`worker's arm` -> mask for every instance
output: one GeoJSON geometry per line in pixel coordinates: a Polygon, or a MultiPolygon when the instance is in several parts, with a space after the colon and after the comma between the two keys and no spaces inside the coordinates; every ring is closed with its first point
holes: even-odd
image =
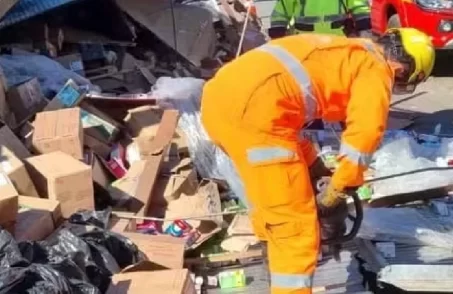
{"type": "Polygon", "coordinates": [[[285,36],[286,34],[295,9],[294,0],[277,0],[271,15],[271,22],[270,27],[268,32],[269,36],[273,39],[285,36]]]}
{"type": "Polygon", "coordinates": [[[339,158],[339,165],[332,178],[333,188],[338,191],[342,191],[347,187],[357,187],[363,184],[364,180],[363,173],[367,168],[371,161],[372,155],[379,145],[386,127],[390,103],[393,78],[391,71],[385,66],[375,59],[369,57],[362,62],[352,83],[350,100],[347,107],[346,116],[346,129],[342,136],[339,158]]]}

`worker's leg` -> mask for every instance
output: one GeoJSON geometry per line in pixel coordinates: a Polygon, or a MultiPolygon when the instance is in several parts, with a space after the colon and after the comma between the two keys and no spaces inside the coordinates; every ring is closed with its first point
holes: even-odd
{"type": "Polygon", "coordinates": [[[319,246],[319,231],[316,206],[308,174],[308,170],[302,157],[302,152],[296,152],[296,157],[292,156],[285,158],[285,150],[291,153],[290,149],[279,146],[265,147],[258,147],[250,146],[243,151],[249,156],[244,160],[233,158],[234,162],[239,163],[237,167],[246,188],[248,199],[252,206],[253,211],[251,216],[253,225],[258,237],[267,241],[272,294],[284,294],[288,293],[301,294],[311,293],[312,279],[317,261],[319,246]]]}

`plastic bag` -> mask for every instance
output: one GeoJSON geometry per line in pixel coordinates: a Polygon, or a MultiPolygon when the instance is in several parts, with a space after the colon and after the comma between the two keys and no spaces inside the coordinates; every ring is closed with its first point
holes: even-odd
{"type": "Polygon", "coordinates": [[[417,245],[428,245],[438,247],[442,247],[451,249],[453,242],[453,208],[449,205],[449,216],[441,216],[435,213],[430,207],[414,208],[405,207],[399,208],[369,208],[364,211],[364,218],[361,227],[357,236],[364,239],[386,241],[398,243],[417,245]]]}
{"type": "MultiPolygon", "coordinates": [[[[376,178],[403,173],[414,171],[427,168],[437,167],[436,158],[440,156],[447,156],[443,152],[447,151],[449,147],[441,144],[437,147],[427,146],[418,143],[413,137],[408,136],[406,137],[399,137],[393,140],[389,140],[374,154],[374,175],[376,178]]],[[[417,172],[378,181],[373,184],[374,193],[373,198],[377,198],[385,196],[419,191],[453,184],[453,170],[433,170],[431,171],[417,172]]]]}
{"type": "Polygon", "coordinates": [[[111,208],[107,208],[107,209],[100,211],[94,211],[82,210],[77,212],[70,216],[69,220],[68,221],[73,224],[92,225],[103,229],[107,229],[111,213],[111,208]]]}
{"type": "Polygon", "coordinates": [[[239,198],[245,206],[247,204],[243,184],[237,173],[233,163],[225,153],[214,145],[209,138],[201,122],[200,115],[201,94],[205,81],[200,79],[190,78],[183,78],[161,77],[156,82],[151,91],[151,95],[156,98],[158,103],[161,107],[174,108],[180,111],[180,117],[178,127],[185,133],[191,157],[199,173],[202,177],[223,179],[227,182],[235,197],[239,198]]]}
{"type": "Polygon", "coordinates": [[[74,72],[65,68],[59,63],[42,55],[2,55],[0,58],[0,65],[6,78],[8,88],[24,82],[34,77],[38,78],[44,96],[51,98],[64,86],[68,79],[72,79],[78,86],[86,86],[88,90],[99,91],[98,87],[92,85],[90,81],[74,72]]]}
{"type": "MultiPolygon", "coordinates": [[[[40,242],[22,242],[17,244],[11,235],[5,230],[0,230],[0,294],[7,293],[34,293],[97,294],[104,293],[110,284],[111,276],[123,268],[146,259],[136,246],[128,239],[118,234],[103,230],[96,226],[88,232],[74,233],[69,229],[63,228],[54,234],[52,239],[40,242]]],[[[96,212],[82,211],[69,218],[76,223],[68,226],[84,227],[80,225],[94,224],[105,228],[110,214],[110,210],[96,212]]]]}

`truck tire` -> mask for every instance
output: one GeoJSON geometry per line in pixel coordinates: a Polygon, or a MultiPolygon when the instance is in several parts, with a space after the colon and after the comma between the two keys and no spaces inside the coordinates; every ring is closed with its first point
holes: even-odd
{"type": "Polygon", "coordinates": [[[390,16],[387,22],[387,28],[400,28],[401,26],[401,22],[398,14],[394,14],[390,16]]]}

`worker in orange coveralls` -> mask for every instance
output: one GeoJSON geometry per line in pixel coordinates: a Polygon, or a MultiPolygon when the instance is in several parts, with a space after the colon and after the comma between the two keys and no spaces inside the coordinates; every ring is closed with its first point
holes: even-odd
{"type": "Polygon", "coordinates": [[[210,139],[231,158],[244,184],[251,212],[251,220],[256,235],[267,244],[271,282],[271,294],[289,293],[300,294],[312,293],[312,281],[317,262],[320,243],[318,216],[333,215],[345,200],[347,187],[357,187],[363,183],[363,174],[386,129],[391,94],[411,93],[419,83],[427,79],[433,68],[435,53],[429,38],[420,31],[410,28],[390,29],[375,42],[364,39],[349,39],[340,36],[318,35],[311,34],[290,36],[274,40],[248,52],[223,67],[204,86],[201,105],[201,119],[210,139]],[[317,204],[310,178],[318,178],[328,172],[310,142],[299,137],[306,123],[320,118],[330,121],[344,121],[347,127],[342,135],[338,160],[339,165],[317,204]]]}

